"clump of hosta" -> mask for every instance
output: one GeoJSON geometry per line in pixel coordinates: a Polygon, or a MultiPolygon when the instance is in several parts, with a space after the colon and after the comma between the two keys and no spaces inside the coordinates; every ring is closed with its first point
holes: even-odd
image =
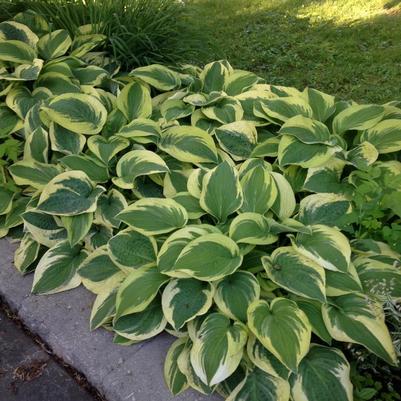
{"type": "MultiPolygon", "coordinates": [[[[378,170],[390,181],[400,176],[401,110],[394,105],[361,105],[342,101],[313,89],[298,90],[266,84],[253,73],[233,69],[227,62],[214,62],[201,69],[189,65],[175,70],[155,64],[122,74],[115,69],[89,63],[99,56],[90,52],[99,38],[89,38],[84,34],[72,40],[66,32],[41,30],[31,21],[29,27],[17,22],[0,23],[0,59],[3,64],[0,127],[3,138],[17,137],[24,143],[20,160],[4,169],[0,206],[2,235],[21,233],[21,244],[15,255],[15,265],[23,274],[34,270],[33,293],[50,294],[83,285],[97,295],[91,315],[91,328],[107,327],[115,332],[115,342],[126,345],[151,338],[165,330],[178,337],[167,354],[164,373],[168,387],[175,395],[190,387],[207,394],[217,391],[230,401],[306,401],[353,400],[348,361],[338,347],[341,342],[361,344],[391,365],[398,361],[384,318],[382,301],[401,297],[400,256],[385,243],[359,237],[352,216],[356,212],[353,195],[370,169],[378,170]],[[12,181],[18,189],[11,191],[12,181]]],[[[382,209],[391,221],[399,221],[396,207],[390,203],[382,209]]]]}

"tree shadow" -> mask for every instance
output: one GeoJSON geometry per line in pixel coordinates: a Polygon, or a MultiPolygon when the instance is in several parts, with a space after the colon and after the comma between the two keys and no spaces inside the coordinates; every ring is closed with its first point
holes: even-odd
{"type": "Polygon", "coordinates": [[[234,67],[254,71],[271,83],[279,85],[295,86],[301,89],[306,86],[311,86],[346,99],[353,99],[360,102],[384,102],[401,97],[401,15],[399,8],[394,8],[400,1],[392,1],[395,5],[384,8],[381,14],[365,19],[342,22],[320,19],[316,15],[312,18],[302,13],[302,4],[310,5],[323,2],[318,0],[304,1],[285,0],[267,10],[262,8],[255,10],[255,3],[245,0],[239,2],[235,0],[220,0],[198,16],[198,22],[209,33],[210,53],[202,62],[208,62],[214,59],[227,58],[234,67]]]}

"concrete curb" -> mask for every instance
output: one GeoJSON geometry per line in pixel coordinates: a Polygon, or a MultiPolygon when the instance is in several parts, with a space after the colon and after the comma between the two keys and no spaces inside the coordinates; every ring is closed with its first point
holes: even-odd
{"type": "Polygon", "coordinates": [[[218,395],[206,396],[190,391],[174,397],[170,394],[163,380],[163,365],[166,352],[173,338],[165,333],[150,341],[127,347],[118,346],[112,343],[112,334],[104,330],[89,331],[89,316],[94,296],[83,288],[48,296],[37,296],[30,294],[32,275],[22,277],[13,266],[13,257],[16,245],[5,239],[0,239],[0,294],[17,313],[27,328],[40,337],[47,343],[54,353],[77,370],[85,375],[90,384],[99,390],[108,401],[222,401],[218,395]]]}

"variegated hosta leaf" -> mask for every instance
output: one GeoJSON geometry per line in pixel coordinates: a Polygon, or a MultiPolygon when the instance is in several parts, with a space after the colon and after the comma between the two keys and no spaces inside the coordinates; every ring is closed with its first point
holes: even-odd
{"type": "Polygon", "coordinates": [[[133,189],[135,186],[135,181],[139,176],[150,175],[158,173],[165,173],[169,172],[169,169],[164,161],[160,156],[153,152],[148,150],[134,150],[125,154],[118,161],[116,169],[117,177],[113,177],[113,183],[119,187],[125,189],[133,189]]]}
{"type": "Polygon", "coordinates": [[[121,127],[117,135],[131,140],[142,144],[151,143],[157,143],[161,135],[160,127],[158,123],[150,119],[138,118],[133,120],[128,124],[121,127]]]}
{"type": "Polygon", "coordinates": [[[203,224],[198,225],[190,225],[178,230],[169,236],[160,249],[157,260],[158,269],[163,273],[175,277],[188,277],[188,275],[184,273],[176,275],[174,267],[178,257],[185,246],[195,239],[210,233],[220,233],[220,231],[214,226],[203,224]]]}
{"type": "Polygon", "coordinates": [[[221,222],[225,222],[228,216],[233,213],[241,207],[243,201],[242,192],[238,177],[238,174],[235,168],[231,166],[228,162],[225,161],[205,174],[202,185],[202,189],[200,199],[200,205],[202,208],[221,222]]]}
{"type": "Polygon", "coordinates": [[[330,304],[323,305],[323,317],[327,328],[331,336],[336,340],[361,344],[388,363],[393,365],[397,365],[397,358],[390,334],[384,320],[384,314],[381,305],[369,299],[366,295],[358,294],[349,294],[331,299],[330,304]]]}
{"type": "Polygon", "coordinates": [[[215,389],[215,390],[219,395],[225,399],[232,393],[237,386],[245,377],[246,371],[246,367],[240,364],[234,373],[225,380],[217,385],[215,389]]]}
{"type": "Polygon", "coordinates": [[[194,279],[191,278],[187,279],[177,279],[171,280],[164,290],[162,296],[162,306],[164,315],[168,322],[177,330],[183,327],[184,324],[197,316],[205,314],[210,308],[212,306],[214,289],[210,284],[194,279]]]}
{"type": "Polygon", "coordinates": [[[190,357],[191,347],[192,349],[192,344],[191,340],[187,339],[187,341],[179,356],[177,361],[179,370],[184,373],[190,386],[191,387],[201,393],[207,395],[211,394],[213,392],[213,388],[207,385],[199,378],[194,369],[191,363],[190,357]]]}
{"type": "Polygon", "coordinates": [[[275,183],[277,190],[277,195],[273,204],[271,208],[275,215],[282,219],[290,217],[294,212],[296,206],[296,202],[294,193],[292,187],[283,175],[278,173],[272,172],[271,175],[275,183]]]}
{"type": "Polygon", "coordinates": [[[340,181],[341,175],[345,165],[345,162],[341,160],[333,158],[327,163],[323,166],[315,168],[308,169],[307,174],[305,180],[303,184],[303,189],[311,192],[324,193],[339,193],[344,192],[345,189],[343,184],[340,181]]]}
{"type": "Polygon", "coordinates": [[[168,351],[165,359],[164,368],[164,376],[165,382],[173,395],[177,395],[188,388],[188,384],[186,376],[180,371],[178,364],[178,359],[185,346],[188,338],[184,337],[176,340],[170,347],[168,351]]]}
{"type": "Polygon", "coordinates": [[[87,256],[87,252],[79,245],[71,246],[66,240],[58,243],[47,251],[42,257],[35,270],[33,283],[32,292],[38,294],[50,294],[68,290],[76,287],[80,285],[81,279],[77,272],[80,265],[87,256]]]}
{"type": "Polygon", "coordinates": [[[102,34],[91,34],[87,32],[89,31],[85,31],[81,33],[83,34],[76,35],[73,41],[72,46],[72,50],[71,55],[79,58],[85,55],[93,49],[105,41],[107,37],[102,34]]]}
{"type": "Polygon", "coordinates": [[[8,214],[11,210],[12,209],[13,199],[15,195],[13,192],[6,188],[0,187],[0,216],[3,215],[8,214]]]}
{"type": "Polygon", "coordinates": [[[73,154],[79,154],[82,150],[86,142],[85,136],[74,132],[54,123],[50,123],[49,133],[50,141],[50,145],[52,150],[58,152],[68,155],[73,154]]]}
{"type": "Polygon", "coordinates": [[[250,156],[257,142],[257,132],[255,127],[252,123],[245,121],[238,121],[223,125],[215,129],[215,135],[222,149],[227,152],[236,160],[244,160],[250,156]]]}
{"type": "Polygon", "coordinates": [[[261,84],[257,86],[263,88],[266,90],[268,90],[275,95],[279,97],[287,97],[289,96],[302,97],[302,92],[301,92],[297,89],[293,87],[289,87],[277,85],[276,85],[261,84]]]}
{"type": "Polygon", "coordinates": [[[378,123],[378,124],[363,132],[361,136],[361,141],[367,141],[373,145],[377,150],[380,154],[384,154],[388,153],[397,152],[401,150],[401,119],[388,119],[378,123]]]}
{"type": "Polygon", "coordinates": [[[236,122],[240,122],[243,116],[243,110],[239,101],[235,98],[225,97],[212,105],[205,107],[201,109],[203,114],[208,118],[212,120],[215,120],[222,124],[228,124],[236,122]]]}
{"type": "Polygon", "coordinates": [[[247,354],[249,358],[254,365],[260,369],[273,376],[282,378],[287,380],[289,376],[289,372],[287,368],[270,352],[266,349],[260,341],[251,333],[248,338],[247,347],[247,354]]]}
{"type": "MultiPolygon", "coordinates": [[[[61,95],[66,94],[71,95],[80,94],[80,87],[77,81],[73,80],[64,73],[55,71],[50,71],[48,72],[42,73],[36,81],[36,86],[44,88],[54,95],[61,95]]],[[[43,112],[42,112],[40,116],[41,120],[47,123],[51,120],[49,116],[43,112]]],[[[68,115],[64,115],[63,120],[66,124],[68,121],[68,115]]],[[[83,96],[87,96],[97,100],[97,98],[93,96],[86,94],[82,94],[83,96]]],[[[64,113],[63,113],[57,117],[61,120],[64,113]]],[[[80,102],[75,102],[76,106],[80,106],[80,102]]],[[[73,113],[78,115],[77,108],[73,113]]],[[[42,106],[40,111],[44,111],[43,106],[42,106]]],[[[100,100],[98,104],[102,104],[100,100]]],[[[87,117],[81,116],[85,119],[87,117]]],[[[83,126],[79,128],[82,130],[83,126]]],[[[86,98],[80,98],[82,100],[86,98]]]]}
{"type": "Polygon", "coordinates": [[[275,202],[278,194],[276,183],[271,172],[264,163],[260,162],[252,168],[248,169],[245,173],[241,174],[240,180],[243,196],[243,203],[241,207],[241,212],[253,212],[263,214],[265,214],[275,202]]]}
{"type": "Polygon", "coordinates": [[[150,198],[144,198],[135,202],[119,213],[118,218],[139,232],[145,235],[156,235],[170,232],[176,229],[183,227],[187,223],[188,217],[187,213],[184,207],[172,199],[150,198]]]}
{"type": "Polygon", "coordinates": [[[283,135],[281,138],[278,149],[278,159],[280,166],[294,165],[298,165],[304,168],[313,168],[321,166],[328,162],[337,151],[336,147],[318,143],[306,144],[298,140],[296,137],[288,135],[283,135]]]}
{"type": "Polygon", "coordinates": [[[266,138],[267,139],[260,140],[253,150],[251,156],[254,157],[277,157],[278,153],[278,146],[280,141],[280,137],[273,135],[266,138]]]}
{"type": "Polygon", "coordinates": [[[306,99],[313,111],[313,118],[314,118],[324,123],[335,111],[335,97],[324,93],[312,88],[306,88],[302,93],[303,97],[306,99]]]}
{"type": "Polygon", "coordinates": [[[105,163],[107,164],[115,155],[129,146],[129,140],[117,136],[113,136],[109,138],[105,138],[99,135],[89,137],[87,143],[89,150],[105,163]]]}
{"type": "Polygon", "coordinates": [[[13,87],[8,93],[5,100],[7,106],[17,114],[20,118],[24,119],[31,108],[38,102],[38,98],[36,98],[32,92],[27,88],[23,86],[18,87],[13,87]]]}
{"type": "Polygon", "coordinates": [[[15,21],[25,25],[30,28],[31,31],[38,35],[42,35],[50,31],[50,27],[48,23],[45,18],[37,13],[30,11],[24,11],[26,12],[21,12],[17,14],[13,17],[13,21],[15,21]]]}
{"type": "Polygon", "coordinates": [[[78,272],[81,277],[83,285],[92,292],[100,295],[108,289],[116,287],[125,278],[125,274],[115,265],[109,256],[107,246],[103,246],[94,250],[81,264],[78,272]]]}
{"type": "Polygon", "coordinates": [[[136,269],[144,267],[154,266],[156,262],[157,244],[153,237],[144,235],[134,230],[128,228],[128,229],[121,231],[110,239],[108,243],[108,247],[110,258],[122,269],[129,273],[132,269],[136,269]]]}
{"type": "Polygon", "coordinates": [[[275,95],[268,91],[255,89],[246,91],[234,97],[240,101],[242,107],[244,112],[243,120],[251,122],[257,126],[261,126],[268,125],[270,122],[266,121],[265,114],[261,112],[260,104],[267,99],[275,98],[275,95]],[[258,114],[256,116],[255,112],[258,114]]]}
{"type": "Polygon", "coordinates": [[[347,161],[357,168],[361,170],[365,170],[377,160],[379,153],[375,146],[369,142],[365,141],[359,145],[352,149],[346,153],[346,157],[347,161]]]}
{"type": "Polygon", "coordinates": [[[225,95],[223,92],[213,91],[213,92],[206,94],[208,93],[193,93],[189,95],[188,95],[183,98],[184,102],[191,104],[195,106],[200,106],[198,107],[207,106],[213,104],[217,102],[225,97],[225,95]]]}
{"type": "Polygon", "coordinates": [[[261,214],[247,212],[249,213],[242,213],[233,219],[230,225],[229,234],[232,239],[238,243],[243,243],[257,245],[268,245],[277,241],[278,237],[270,232],[269,220],[261,214]]]}
{"type": "Polygon", "coordinates": [[[55,220],[54,216],[52,216],[34,209],[30,209],[22,214],[23,219],[25,228],[27,229],[34,239],[34,240],[43,245],[51,248],[59,242],[67,239],[67,232],[65,228],[55,220]]]}
{"type": "Polygon", "coordinates": [[[319,193],[307,196],[300,201],[299,210],[299,217],[300,221],[307,225],[312,224],[324,224],[330,226],[339,226],[343,225],[342,218],[352,212],[352,205],[348,197],[341,194],[331,193],[319,193]]]}
{"type": "Polygon", "coordinates": [[[142,267],[131,272],[126,278],[118,289],[116,303],[116,320],[123,316],[144,311],[157,295],[160,287],[168,281],[169,277],[159,273],[154,267],[142,267]]]}
{"type": "Polygon", "coordinates": [[[187,189],[190,194],[195,197],[199,199],[200,199],[201,193],[202,188],[203,178],[207,171],[200,168],[193,170],[188,177],[187,184],[187,189]]]}
{"type": "Polygon", "coordinates": [[[305,314],[307,316],[312,328],[312,332],[319,337],[328,344],[331,346],[332,338],[327,329],[323,319],[322,312],[322,305],[320,302],[309,299],[303,298],[296,298],[295,300],[298,306],[305,314]]]}
{"type": "Polygon", "coordinates": [[[399,259],[392,258],[387,256],[377,255],[368,257],[361,256],[356,258],[353,262],[356,268],[363,287],[366,292],[385,300],[389,297],[396,299],[401,297],[401,267],[399,259]]]}
{"type": "Polygon", "coordinates": [[[116,216],[123,210],[128,206],[127,202],[125,198],[120,192],[115,189],[111,189],[107,194],[102,194],[99,198],[97,204],[97,208],[95,213],[95,217],[97,221],[99,221],[105,225],[116,228],[120,226],[121,222],[116,216]]]}
{"type": "Polygon", "coordinates": [[[212,137],[205,131],[199,128],[191,126],[173,126],[164,131],[161,135],[160,141],[158,145],[160,149],[180,161],[192,163],[217,163],[218,160],[216,147],[212,137]]]}
{"type": "Polygon", "coordinates": [[[7,107],[3,105],[0,105],[0,116],[2,123],[0,129],[0,138],[2,138],[6,137],[13,132],[14,132],[19,129],[22,128],[22,120],[20,120],[18,116],[11,110],[7,107]]]}
{"type": "Polygon", "coordinates": [[[338,134],[342,134],[349,130],[363,130],[368,129],[372,127],[378,123],[384,116],[385,110],[383,106],[377,105],[371,104],[373,105],[353,105],[348,107],[335,116],[333,123],[333,129],[334,133],[338,134]]]}
{"type": "Polygon", "coordinates": [[[285,135],[295,137],[299,141],[305,144],[322,144],[331,145],[331,137],[330,132],[326,125],[318,121],[311,118],[305,117],[301,115],[298,115],[286,121],[282,126],[279,132],[281,135],[285,135]]]}
{"type": "Polygon", "coordinates": [[[292,218],[285,218],[280,223],[271,218],[268,218],[269,225],[272,233],[276,234],[285,233],[298,233],[298,232],[307,234],[311,234],[312,230],[310,226],[306,226],[298,221],[292,218]]]}
{"type": "Polygon", "coordinates": [[[102,132],[103,132],[104,136],[107,136],[118,135],[119,130],[123,128],[123,126],[127,124],[128,122],[125,117],[124,115],[119,109],[115,108],[108,115],[107,120],[102,132]]]}
{"type": "Polygon", "coordinates": [[[230,96],[234,96],[246,91],[250,89],[250,88],[261,80],[257,75],[251,72],[235,69],[228,77],[225,87],[225,92],[230,96]]]}
{"type": "Polygon", "coordinates": [[[81,171],[85,173],[89,178],[89,179],[95,183],[106,183],[109,179],[109,173],[107,167],[103,162],[96,158],[86,155],[68,155],[60,159],[61,164],[68,170],[72,170],[81,171]]]}
{"type": "Polygon", "coordinates": [[[313,112],[311,108],[308,104],[303,98],[294,96],[289,96],[287,97],[277,98],[265,100],[261,103],[259,108],[255,109],[256,116],[267,119],[273,123],[279,124],[277,123],[285,122],[289,119],[295,116],[300,115],[311,118],[313,116],[313,112]]]}
{"type": "Polygon", "coordinates": [[[203,281],[215,281],[233,273],[241,265],[242,257],[240,250],[235,242],[225,235],[216,233],[204,235],[189,242],[181,251],[175,263],[173,268],[168,274],[182,273],[203,281]]]}
{"type": "Polygon", "coordinates": [[[326,269],[336,271],[347,272],[349,268],[351,253],[351,248],[348,239],[337,229],[322,225],[313,225],[311,234],[298,233],[295,240],[292,242],[298,252],[311,259],[326,269]]]}
{"type": "Polygon", "coordinates": [[[286,367],[295,373],[299,364],[302,359],[308,352],[311,338],[311,328],[308,319],[301,309],[297,307],[296,303],[288,299],[282,298],[276,298],[269,304],[262,299],[251,304],[248,309],[248,327],[264,346],[286,366],[286,367]]]}
{"type": "Polygon", "coordinates": [[[125,86],[120,93],[117,98],[117,105],[118,109],[122,112],[128,121],[131,121],[138,118],[149,118],[152,113],[152,105],[150,93],[149,89],[144,85],[138,82],[134,81],[125,86]]]}
{"type": "Polygon", "coordinates": [[[0,74],[0,78],[9,81],[32,81],[37,80],[42,69],[44,61],[40,59],[35,58],[31,64],[23,64],[16,66],[13,72],[9,74],[0,74]]]}
{"type": "Polygon", "coordinates": [[[188,192],[178,192],[171,198],[174,200],[185,208],[187,212],[189,220],[190,219],[197,219],[207,213],[200,207],[199,199],[193,196],[188,192]]]}
{"type": "Polygon", "coordinates": [[[3,39],[0,43],[0,61],[10,62],[18,64],[31,64],[37,55],[34,49],[25,43],[21,41],[17,40],[9,40],[5,41],[3,39]]]}
{"type": "Polygon", "coordinates": [[[385,243],[380,241],[376,241],[372,239],[355,239],[351,241],[351,243],[353,252],[359,255],[364,256],[377,256],[379,255],[384,256],[388,256],[394,259],[400,258],[400,254],[393,250],[389,245],[385,243]]]}
{"type": "Polygon", "coordinates": [[[67,238],[71,246],[73,246],[80,242],[88,233],[92,225],[93,221],[93,213],[82,213],[82,214],[71,216],[61,216],[61,221],[67,232],[67,238]]]}
{"type": "Polygon", "coordinates": [[[84,240],[85,240],[85,248],[91,252],[92,251],[102,246],[107,245],[108,241],[112,238],[113,234],[113,230],[111,227],[101,224],[93,224],[84,240]]]}
{"type": "Polygon", "coordinates": [[[25,43],[30,46],[34,48],[38,41],[38,37],[28,26],[17,21],[4,21],[0,23],[0,36],[1,40],[18,40],[25,43]]]}
{"type": "Polygon", "coordinates": [[[100,294],[98,294],[92,307],[90,319],[90,329],[94,330],[98,328],[111,320],[115,313],[115,308],[117,291],[116,287],[100,294]]]}
{"type": "Polygon", "coordinates": [[[220,123],[216,120],[211,120],[206,117],[201,110],[202,109],[196,109],[191,115],[191,125],[199,128],[211,134],[212,134],[214,129],[220,126],[220,123]]]}
{"type": "MultiPolygon", "coordinates": [[[[20,197],[13,202],[11,210],[5,215],[1,216],[1,220],[0,227],[7,229],[11,229],[17,227],[23,223],[22,215],[27,206],[29,201],[29,197],[20,197]]],[[[7,231],[3,234],[6,235],[7,231]]]]}
{"type": "Polygon", "coordinates": [[[107,116],[107,111],[101,102],[93,96],[79,93],[66,93],[55,97],[51,100],[47,106],[43,106],[42,108],[50,120],[76,133],[91,135],[99,133],[106,122],[107,116]]]}
{"type": "Polygon", "coordinates": [[[40,56],[46,60],[53,59],[64,55],[68,50],[72,43],[72,41],[67,30],[60,29],[44,35],[40,38],[37,45],[40,56]]]}
{"type": "Polygon", "coordinates": [[[153,64],[137,68],[132,71],[129,75],[140,79],[150,85],[161,91],[169,91],[179,86],[181,82],[180,78],[178,73],[162,65],[158,64],[153,64]]]}
{"type": "Polygon", "coordinates": [[[31,134],[26,137],[24,148],[24,160],[34,160],[38,162],[44,163],[48,163],[49,143],[49,136],[47,131],[40,127],[37,127],[31,134]]]}
{"type": "MultiPolygon", "coordinates": [[[[109,77],[109,73],[105,69],[95,65],[88,65],[81,68],[75,68],[73,71],[74,76],[79,82],[81,86],[87,87],[91,85],[95,86],[102,85],[105,79],[109,77]]],[[[114,96],[112,101],[111,96],[105,95],[103,97],[98,88],[96,92],[93,88],[89,88],[87,93],[90,93],[99,98],[105,106],[107,110],[111,110],[115,103],[116,96],[115,98],[114,96]]],[[[103,92],[104,95],[108,92],[103,92]]]]}
{"type": "Polygon", "coordinates": [[[172,121],[187,117],[191,115],[194,111],[194,106],[186,103],[182,100],[174,99],[169,99],[162,103],[160,110],[163,117],[166,121],[172,121]]]}
{"type": "Polygon", "coordinates": [[[269,258],[266,256],[262,258],[262,262],[265,269],[270,280],[289,291],[298,295],[313,299],[322,302],[326,302],[325,291],[325,273],[323,267],[314,261],[302,255],[292,247],[281,247],[275,249],[269,258]]]}
{"type": "Polygon", "coordinates": [[[192,366],[195,372],[202,382],[210,386],[216,385],[224,380],[232,374],[237,368],[242,358],[244,348],[247,338],[247,333],[246,326],[241,323],[237,322],[232,323],[229,318],[219,313],[211,313],[203,322],[197,334],[191,350],[190,357],[192,366]]]}
{"type": "Polygon", "coordinates": [[[340,350],[319,345],[312,345],[308,353],[301,362],[297,373],[292,375],[290,379],[291,387],[291,393],[293,401],[327,401],[335,399],[337,401],[353,401],[353,386],[350,380],[350,367],[348,361],[340,350]]]}
{"type": "Polygon", "coordinates": [[[39,256],[40,244],[34,240],[30,233],[26,233],[23,237],[14,255],[14,264],[17,269],[24,275],[34,269],[33,264],[39,256]]]}
{"type": "Polygon", "coordinates": [[[156,297],[144,310],[119,317],[113,321],[113,329],[118,335],[134,341],[142,341],[153,337],[159,334],[165,329],[167,322],[163,315],[163,312],[160,303],[160,297],[156,297]]]}
{"type": "Polygon", "coordinates": [[[138,343],[138,342],[134,340],[130,340],[117,334],[114,334],[113,339],[113,344],[115,344],[121,346],[130,346],[134,344],[138,343]]]}
{"type": "Polygon", "coordinates": [[[287,381],[282,379],[282,378],[271,375],[255,366],[247,375],[243,381],[238,385],[226,400],[227,401],[257,401],[261,400],[268,401],[288,401],[290,397],[290,387],[287,381]]]}
{"type": "Polygon", "coordinates": [[[335,271],[331,270],[326,270],[326,293],[328,297],[344,295],[351,293],[362,293],[362,286],[359,278],[352,261],[349,266],[348,272],[335,271]]]}
{"type": "MultiPolygon", "coordinates": [[[[169,173],[165,174],[163,182],[163,193],[165,197],[174,197],[178,192],[185,193],[187,190],[187,186],[188,176],[192,173],[193,169],[189,169],[171,170],[171,168],[169,173]]],[[[174,166],[170,167],[174,169],[174,166]]],[[[193,195],[188,194],[191,196],[193,195]]],[[[199,199],[198,202],[199,204],[199,199]]]]}
{"type": "Polygon", "coordinates": [[[47,184],[55,177],[60,174],[62,170],[59,166],[55,165],[42,163],[32,160],[26,161],[20,161],[13,164],[8,169],[17,185],[23,186],[25,185],[33,187],[37,189],[41,189],[47,184]]]}
{"type": "Polygon", "coordinates": [[[232,67],[228,63],[220,61],[216,61],[206,65],[200,74],[200,78],[202,82],[202,92],[209,93],[216,91],[220,91],[224,90],[226,84],[229,76],[232,71],[232,67]]]}
{"type": "Polygon", "coordinates": [[[95,212],[98,197],[104,192],[104,188],[99,186],[95,187],[89,178],[84,172],[78,171],[69,171],[60,174],[55,177],[44,187],[40,197],[37,209],[49,214],[63,216],[71,216],[83,213],[95,212]]]}
{"type": "Polygon", "coordinates": [[[253,274],[245,271],[237,271],[231,275],[227,276],[215,284],[215,289],[214,300],[220,310],[226,315],[232,319],[241,321],[245,323],[247,320],[247,310],[249,305],[253,302],[259,299],[260,293],[260,287],[258,281],[253,274]]]}

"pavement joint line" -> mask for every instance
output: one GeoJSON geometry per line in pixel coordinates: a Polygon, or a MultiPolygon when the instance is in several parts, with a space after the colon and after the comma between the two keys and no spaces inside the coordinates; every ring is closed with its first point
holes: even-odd
{"type": "Polygon", "coordinates": [[[9,305],[0,293],[0,309],[12,322],[15,325],[19,328],[40,347],[40,349],[46,353],[55,363],[68,373],[78,385],[86,390],[89,394],[93,396],[95,401],[107,401],[94,386],[90,384],[85,375],[77,370],[53,352],[50,346],[39,336],[31,331],[23,322],[16,311],[9,305]]]}

